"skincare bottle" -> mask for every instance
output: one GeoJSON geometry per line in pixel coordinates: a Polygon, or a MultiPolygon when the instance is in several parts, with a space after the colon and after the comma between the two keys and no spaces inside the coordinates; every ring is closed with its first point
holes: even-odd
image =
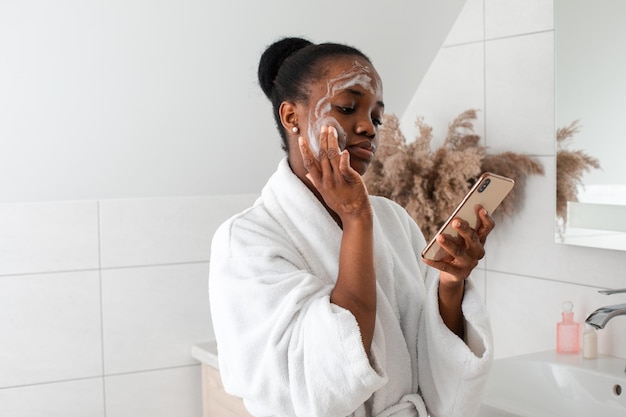
{"type": "Polygon", "coordinates": [[[570,300],[563,303],[562,321],[557,323],[557,353],[578,353],[579,349],[579,324],[574,321],[573,304],[570,300]]]}
{"type": "Polygon", "coordinates": [[[595,328],[590,325],[586,324],[585,329],[583,336],[583,357],[586,359],[596,359],[598,354],[597,349],[597,334],[595,328]]]}

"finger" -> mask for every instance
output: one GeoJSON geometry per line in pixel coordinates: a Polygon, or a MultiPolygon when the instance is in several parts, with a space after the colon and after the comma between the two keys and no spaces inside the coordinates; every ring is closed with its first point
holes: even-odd
{"type": "Polygon", "coordinates": [[[445,261],[437,261],[426,259],[423,261],[428,265],[440,271],[449,275],[455,281],[460,281],[465,279],[469,275],[464,268],[459,267],[451,262],[445,261]]]}
{"type": "Polygon", "coordinates": [[[457,232],[462,241],[457,249],[457,257],[462,256],[463,251],[468,257],[476,259],[482,259],[485,254],[483,241],[481,242],[477,231],[469,226],[469,223],[461,219],[453,219],[452,226],[457,232]]]}
{"type": "Polygon", "coordinates": [[[468,222],[459,218],[455,218],[452,223],[452,226],[456,231],[458,235],[462,240],[462,242],[467,249],[475,245],[480,245],[478,233],[477,233],[476,229],[471,228],[468,222]]]}
{"type": "Polygon", "coordinates": [[[318,158],[323,167],[327,163],[328,147],[328,127],[324,125],[320,128],[319,143],[319,151],[318,158]]]}
{"type": "Polygon", "coordinates": [[[328,145],[327,153],[328,159],[332,161],[337,158],[340,154],[340,150],[338,144],[338,134],[336,128],[333,126],[328,126],[327,130],[329,135],[327,135],[328,139],[327,141],[328,145]]]}
{"type": "Polygon", "coordinates": [[[321,177],[321,171],[317,159],[315,158],[311,149],[307,138],[300,136],[298,139],[299,146],[303,161],[303,164],[305,168],[309,173],[308,177],[314,182],[321,177]]]}
{"type": "Polygon", "coordinates": [[[478,216],[480,220],[480,226],[476,228],[479,238],[480,242],[484,244],[486,242],[486,238],[495,227],[495,221],[491,215],[483,207],[479,207],[478,212],[478,216]]]}
{"type": "Polygon", "coordinates": [[[449,235],[440,234],[442,235],[437,236],[437,241],[439,245],[448,255],[441,261],[449,262],[458,257],[462,255],[462,248],[460,242],[464,240],[459,237],[456,239],[449,235]]]}
{"type": "Polygon", "coordinates": [[[433,267],[446,274],[447,279],[451,279],[458,282],[467,278],[471,272],[478,264],[478,259],[470,255],[464,247],[463,238],[460,237],[454,238],[449,235],[440,235],[437,239],[438,243],[448,255],[444,258],[438,261],[429,260],[425,259],[424,262],[433,267]]]}
{"type": "Polygon", "coordinates": [[[339,169],[344,179],[348,182],[352,183],[360,181],[361,178],[359,174],[351,167],[350,162],[350,156],[349,151],[345,150],[340,153],[339,164],[339,169]]]}
{"type": "Polygon", "coordinates": [[[455,268],[453,270],[447,269],[446,271],[458,276],[466,277],[478,264],[479,260],[483,258],[485,254],[483,245],[479,241],[474,241],[470,243],[463,237],[459,235],[455,239],[448,236],[440,236],[438,242],[443,249],[449,254],[442,261],[455,268]]]}

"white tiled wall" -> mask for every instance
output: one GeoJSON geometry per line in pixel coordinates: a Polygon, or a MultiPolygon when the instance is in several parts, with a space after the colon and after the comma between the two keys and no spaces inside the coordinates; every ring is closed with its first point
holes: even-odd
{"type": "Polygon", "coordinates": [[[0,417],[72,416],[109,417],[198,417],[201,413],[200,367],[190,354],[191,345],[212,337],[207,288],[210,241],[216,227],[229,216],[252,204],[257,195],[156,199],[88,201],[0,205],[0,399],[0,417]]]}
{"type": "Polygon", "coordinates": [[[0,265],[0,275],[6,275],[38,272],[94,269],[98,268],[98,208],[95,202],[61,202],[48,204],[30,204],[0,205],[0,227],[2,234],[0,241],[0,252],[3,256],[0,265]]]}
{"type": "Polygon", "coordinates": [[[554,155],[554,105],[553,92],[554,88],[553,63],[554,59],[553,40],[553,31],[549,31],[498,39],[491,39],[485,42],[485,88],[486,144],[495,152],[510,151],[538,155],[554,155]]]}
{"type": "MultiPolygon", "coordinates": [[[[496,344],[496,356],[501,357],[555,348],[555,323],[560,320],[561,303],[566,299],[574,301],[576,318],[581,322],[592,311],[600,306],[626,302],[626,295],[603,296],[597,293],[598,289],[608,287],[619,288],[626,287],[626,278],[623,273],[626,262],[626,252],[566,246],[554,242],[555,183],[554,110],[554,32],[552,0],[469,0],[402,118],[402,127],[407,137],[412,138],[415,132],[413,125],[416,115],[424,115],[426,123],[434,127],[435,142],[444,138],[448,124],[459,112],[469,108],[480,108],[476,129],[492,153],[512,151],[531,155],[541,162],[546,172],[544,176],[530,176],[525,185],[525,198],[515,215],[500,222],[487,243],[487,256],[483,264],[485,297],[492,319],[496,344]]],[[[600,352],[626,357],[626,317],[615,319],[598,333],[600,352]]]]}
{"type": "MultiPolygon", "coordinates": [[[[132,265],[146,265],[189,262],[208,261],[212,232],[218,225],[217,219],[213,218],[210,213],[219,213],[223,203],[218,199],[195,197],[188,198],[134,199],[120,201],[108,200],[100,201],[100,220],[102,246],[101,251],[101,260],[103,268],[122,267],[132,265]]],[[[236,203],[238,197],[234,196],[230,198],[236,203]]],[[[249,200],[244,197],[243,201],[249,200]]]]}
{"type": "Polygon", "coordinates": [[[102,378],[91,378],[36,385],[30,385],[11,388],[0,388],[0,416],[5,417],[19,416],[38,417],[59,416],[68,417],[105,417],[104,406],[103,383],[102,378]]]}
{"type": "Polygon", "coordinates": [[[205,338],[212,333],[209,305],[207,301],[208,287],[208,263],[196,263],[106,270],[102,270],[102,283],[104,368],[106,374],[113,374],[177,366],[191,365],[196,363],[189,355],[190,346],[198,342],[200,334],[205,338]],[[132,350],[128,349],[128,345],[133,346],[132,350]]]}
{"type": "Polygon", "coordinates": [[[0,277],[0,326],[2,330],[0,346],[0,369],[0,387],[27,385],[54,381],[93,377],[102,374],[102,351],[99,285],[98,271],[81,271],[0,277]]]}

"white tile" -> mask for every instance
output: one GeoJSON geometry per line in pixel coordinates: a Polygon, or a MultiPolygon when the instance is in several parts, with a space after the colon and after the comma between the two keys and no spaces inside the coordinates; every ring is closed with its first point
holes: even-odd
{"type": "Polygon", "coordinates": [[[443,143],[448,130],[448,126],[459,114],[469,109],[478,109],[477,120],[474,121],[474,129],[476,134],[483,136],[484,128],[484,79],[483,44],[469,44],[464,45],[442,48],[430,67],[401,120],[401,128],[408,142],[413,141],[418,134],[418,130],[415,126],[415,122],[418,116],[423,116],[426,124],[433,127],[433,138],[430,149],[436,149],[443,143]]]}
{"type": "Polygon", "coordinates": [[[554,29],[554,13],[553,0],[485,0],[485,26],[486,36],[488,39],[536,32],[550,30],[554,29]]]}
{"type": "Polygon", "coordinates": [[[107,417],[198,417],[202,415],[201,385],[201,374],[199,365],[162,370],[105,377],[107,417]]]}
{"type": "Polygon", "coordinates": [[[211,239],[216,229],[224,220],[247,207],[251,206],[257,195],[233,195],[231,196],[217,196],[151,199],[108,200],[100,201],[102,262],[102,267],[112,267],[205,261],[209,259],[211,239]]]}
{"type": "Polygon", "coordinates": [[[487,117],[486,130],[486,143],[494,153],[506,151],[543,155],[554,155],[554,139],[555,133],[554,124],[554,77],[553,32],[486,42],[486,113],[487,117]]]}
{"type": "Polygon", "coordinates": [[[102,272],[104,347],[104,365],[106,374],[128,372],[192,364],[196,363],[189,353],[192,345],[211,338],[212,330],[208,293],[208,263],[108,270],[102,272]]]}
{"type": "Polygon", "coordinates": [[[91,377],[102,374],[100,298],[99,279],[98,272],[81,272],[20,276],[12,276],[0,277],[0,370],[0,387],[5,387],[68,379],[91,377]]]}
{"type": "Polygon", "coordinates": [[[0,416],[7,417],[50,417],[54,416],[65,417],[104,417],[104,396],[102,378],[88,379],[4,389],[0,389],[0,416]]]}
{"type": "Polygon", "coordinates": [[[453,27],[444,42],[445,46],[457,44],[481,41],[484,39],[484,0],[467,0],[453,27]]]}
{"type": "MultiPolygon", "coordinates": [[[[586,317],[597,308],[612,303],[611,298],[600,294],[590,287],[493,272],[487,272],[487,304],[493,327],[496,352],[497,357],[504,357],[546,350],[554,350],[556,346],[556,325],[561,319],[562,303],[567,300],[573,301],[575,321],[581,323],[580,345],[582,349],[582,333],[586,317]]],[[[609,322],[605,329],[598,331],[598,348],[599,352],[621,357],[626,356],[626,320],[622,320],[618,317],[609,322]]]]}
{"type": "Polygon", "coordinates": [[[98,235],[97,202],[65,202],[14,204],[0,204],[0,251],[2,258],[0,265],[0,275],[86,269],[94,269],[98,267],[98,235]]]}

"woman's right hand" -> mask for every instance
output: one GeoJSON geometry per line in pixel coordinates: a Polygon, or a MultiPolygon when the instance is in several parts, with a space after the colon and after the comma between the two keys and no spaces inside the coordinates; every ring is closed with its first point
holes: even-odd
{"type": "Polygon", "coordinates": [[[306,139],[299,137],[300,149],[305,167],[308,171],[306,177],[313,185],[330,210],[338,216],[343,231],[339,260],[338,277],[329,299],[332,303],[350,311],[356,319],[365,351],[369,357],[374,332],[376,313],[376,276],[374,264],[373,223],[373,212],[364,182],[358,172],[350,166],[350,154],[346,151],[340,152],[337,139],[337,133],[334,127],[323,127],[321,131],[319,160],[315,158],[306,139]]]}
{"type": "Polygon", "coordinates": [[[371,218],[372,212],[366,187],[361,176],[350,165],[350,154],[345,150],[341,152],[338,145],[338,137],[336,129],[332,126],[322,126],[319,140],[320,144],[319,158],[315,157],[309,145],[308,139],[301,136],[299,140],[300,151],[303,159],[304,166],[308,172],[306,176],[320,194],[327,206],[338,215],[343,222],[361,218],[365,216],[371,218]]]}

